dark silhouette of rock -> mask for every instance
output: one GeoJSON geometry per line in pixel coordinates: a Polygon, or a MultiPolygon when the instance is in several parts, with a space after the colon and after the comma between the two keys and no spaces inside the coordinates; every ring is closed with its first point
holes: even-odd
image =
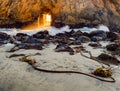
{"type": "Polygon", "coordinates": [[[14,47],[9,51],[7,52],[12,52],[22,49],[31,49],[42,50],[43,49],[42,45],[38,44],[34,44],[26,43],[23,43],[19,44],[14,47]]]}
{"type": "Polygon", "coordinates": [[[88,44],[89,46],[94,47],[99,47],[103,46],[99,43],[95,42],[92,42],[88,44]]]}
{"type": "Polygon", "coordinates": [[[95,42],[107,39],[107,35],[106,32],[97,30],[95,31],[90,32],[90,34],[88,35],[91,39],[91,41],[95,42]]]}
{"type": "Polygon", "coordinates": [[[0,41],[3,41],[9,39],[9,35],[5,33],[1,32],[0,33],[0,41]]]}
{"type": "Polygon", "coordinates": [[[120,37],[119,33],[115,32],[108,32],[107,34],[107,38],[111,40],[109,41],[114,41],[118,39],[119,37],[120,39],[120,37]]]}
{"type": "Polygon", "coordinates": [[[1,32],[0,33],[0,46],[4,44],[6,44],[10,42],[10,36],[8,34],[1,32]]]}
{"type": "Polygon", "coordinates": [[[68,45],[62,44],[58,44],[55,49],[56,52],[71,52],[71,53],[75,51],[70,47],[68,45]]]}
{"type": "Polygon", "coordinates": [[[120,46],[117,44],[110,44],[106,46],[106,49],[109,51],[117,51],[119,49],[120,51],[119,47],[120,49],[120,46]]]}
{"type": "Polygon", "coordinates": [[[41,31],[35,34],[33,34],[33,38],[42,39],[49,38],[49,34],[47,30],[43,31],[41,31]]]}
{"type": "Polygon", "coordinates": [[[30,37],[30,36],[24,33],[17,33],[15,37],[16,41],[20,41],[23,42],[30,37]]]}
{"type": "Polygon", "coordinates": [[[97,57],[100,61],[104,61],[104,62],[113,64],[117,65],[120,64],[120,61],[114,57],[111,56],[107,54],[101,53],[103,54],[101,54],[97,57]]]}

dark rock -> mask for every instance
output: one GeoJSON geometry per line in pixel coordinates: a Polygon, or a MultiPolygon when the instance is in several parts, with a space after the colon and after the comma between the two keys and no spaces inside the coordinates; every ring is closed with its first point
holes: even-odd
{"type": "Polygon", "coordinates": [[[77,37],[73,38],[75,37],[72,38],[74,39],[73,42],[70,43],[73,45],[81,45],[81,43],[86,43],[90,41],[89,37],[85,36],[81,36],[77,37]]]}
{"type": "Polygon", "coordinates": [[[54,36],[56,37],[60,37],[58,38],[62,37],[66,37],[66,34],[64,33],[59,33],[54,36]]]}
{"type": "Polygon", "coordinates": [[[35,34],[33,34],[33,38],[42,39],[49,38],[49,34],[47,30],[43,31],[41,31],[35,34]]]}
{"type": "Polygon", "coordinates": [[[110,44],[106,46],[107,50],[110,51],[117,51],[120,47],[119,45],[115,44],[110,44]]]}
{"type": "Polygon", "coordinates": [[[76,41],[83,43],[89,42],[90,40],[90,38],[86,36],[81,36],[77,38],[76,41]]]}
{"type": "Polygon", "coordinates": [[[10,42],[10,36],[8,34],[1,32],[0,33],[0,46],[4,44],[6,44],[10,42]]]}
{"type": "Polygon", "coordinates": [[[23,43],[36,44],[44,45],[44,41],[42,41],[38,39],[30,37],[29,37],[23,41],[21,42],[23,43]]]}
{"type": "Polygon", "coordinates": [[[68,45],[61,44],[57,45],[57,47],[55,49],[56,52],[74,52],[74,50],[70,47],[68,45]]]}
{"type": "Polygon", "coordinates": [[[107,34],[107,38],[111,39],[110,40],[110,41],[114,41],[118,39],[120,35],[118,33],[114,32],[108,32],[107,34]]]}
{"type": "Polygon", "coordinates": [[[74,52],[71,52],[68,54],[73,55],[74,55],[74,52]]]}
{"type": "Polygon", "coordinates": [[[85,36],[89,37],[90,36],[89,33],[85,32],[84,31],[83,36],[85,36]]]}
{"type": "Polygon", "coordinates": [[[75,32],[73,29],[69,32],[65,32],[65,35],[68,37],[72,37],[72,36],[75,32]]]}
{"type": "Polygon", "coordinates": [[[30,37],[30,36],[24,33],[17,33],[15,37],[16,40],[19,41],[23,42],[24,41],[30,37]]]}
{"type": "Polygon", "coordinates": [[[101,47],[101,44],[96,42],[92,42],[92,43],[87,44],[92,47],[101,47]]]}
{"type": "Polygon", "coordinates": [[[17,45],[14,47],[9,51],[7,52],[12,52],[22,49],[33,49],[42,50],[43,49],[42,45],[38,44],[32,44],[26,43],[22,43],[18,45],[17,45]]]}
{"type": "Polygon", "coordinates": [[[8,40],[10,37],[8,34],[1,32],[0,33],[0,41],[8,40]]]}
{"type": "Polygon", "coordinates": [[[96,42],[104,40],[102,39],[104,38],[97,36],[93,36],[91,39],[92,42],[96,42]]]}
{"type": "Polygon", "coordinates": [[[17,33],[16,36],[18,37],[29,36],[27,34],[23,33],[17,33]]]}
{"type": "Polygon", "coordinates": [[[71,35],[74,37],[79,37],[83,35],[83,33],[79,30],[71,35]]]}
{"type": "Polygon", "coordinates": [[[101,53],[103,54],[101,54],[97,57],[100,61],[104,61],[104,62],[113,64],[117,65],[120,64],[120,61],[118,59],[107,54],[101,53]]]}
{"type": "Polygon", "coordinates": [[[102,31],[101,31],[97,30],[99,31],[94,31],[90,32],[89,37],[94,38],[95,37],[97,39],[100,39],[104,40],[108,37],[107,36],[106,32],[102,31]],[[97,37],[98,37],[99,38],[97,38],[97,37]]]}

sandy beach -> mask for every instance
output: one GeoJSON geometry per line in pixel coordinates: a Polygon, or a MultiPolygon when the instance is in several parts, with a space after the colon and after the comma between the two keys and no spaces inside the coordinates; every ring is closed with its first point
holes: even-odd
{"type": "MultiPolygon", "coordinates": [[[[5,52],[14,46],[13,44],[7,44],[0,47],[0,91],[109,91],[120,91],[120,86],[119,88],[120,82],[120,70],[118,66],[113,65],[114,69],[112,69],[113,75],[112,77],[114,77],[116,81],[115,83],[110,83],[101,81],[91,77],[80,74],[68,73],[50,73],[38,71],[34,70],[30,65],[24,62],[19,61],[19,57],[8,58],[10,55],[15,54],[24,54],[28,55],[38,53],[39,53],[42,55],[30,56],[31,59],[35,59],[37,62],[37,66],[40,66],[38,67],[50,70],[68,70],[79,71],[84,72],[89,74],[90,73],[96,69],[97,67],[101,66],[101,64],[93,60],[88,59],[80,55],[80,53],[76,53],[75,55],[69,55],[69,53],[65,52],[63,52],[59,53],[54,51],[56,45],[52,44],[50,44],[43,49],[45,50],[26,50],[22,49],[14,52],[13,53],[5,52]]],[[[99,49],[94,49],[91,47],[89,47],[87,43],[83,43],[84,47],[91,52],[93,56],[98,56],[102,51],[103,53],[103,49],[97,48],[99,49]]],[[[104,47],[107,43],[102,42],[102,44],[104,47]]],[[[85,55],[89,56],[87,53],[85,55]]]]}

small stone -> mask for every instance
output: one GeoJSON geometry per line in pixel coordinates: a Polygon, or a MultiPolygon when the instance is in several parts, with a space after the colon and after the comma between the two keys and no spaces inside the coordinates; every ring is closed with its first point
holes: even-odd
{"type": "Polygon", "coordinates": [[[71,52],[68,54],[73,55],[74,55],[74,52],[71,52]]]}

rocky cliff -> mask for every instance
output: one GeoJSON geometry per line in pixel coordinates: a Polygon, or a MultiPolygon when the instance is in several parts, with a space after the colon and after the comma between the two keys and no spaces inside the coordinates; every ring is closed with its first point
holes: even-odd
{"type": "Polygon", "coordinates": [[[37,17],[44,13],[49,13],[52,15],[53,21],[53,22],[57,21],[61,21],[66,24],[84,24],[82,23],[89,24],[104,24],[108,26],[112,29],[120,29],[120,0],[0,0],[0,26],[14,24],[18,23],[22,24],[23,23],[34,21],[38,18],[37,17]]]}

